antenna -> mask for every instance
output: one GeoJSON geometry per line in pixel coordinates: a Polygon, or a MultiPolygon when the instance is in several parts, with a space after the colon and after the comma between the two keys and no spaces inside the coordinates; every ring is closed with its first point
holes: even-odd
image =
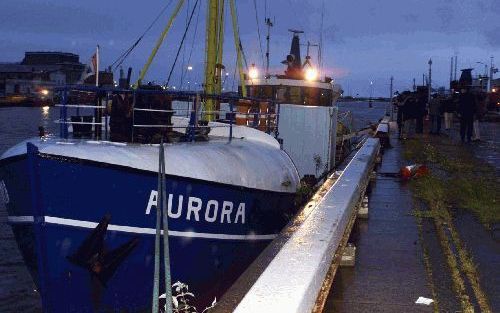
{"type": "Polygon", "coordinates": [[[450,87],[451,85],[451,84],[453,80],[453,75],[454,63],[454,59],[455,58],[451,57],[451,61],[450,76],[450,87]]]}
{"type": "Polygon", "coordinates": [[[454,79],[456,82],[457,78],[457,60],[458,62],[457,57],[457,55],[455,55],[454,70],[454,79]]]}
{"type": "Polygon", "coordinates": [[[269,71],[270,47],[270,30],[272,26],[273,28],[273,22],[271,22],[271,19],[266,17],[267,32],[266,43],[267,41],[266,54],[266,77],[267,79],[270,75],[269,71]]]}
{"type": "Polygon", "coordinates": [[[323,32],[324,20],[325,4],[324,0],[322,2],[321,20],[320,33],[320,37],[318,53],[318,61],[320,77],[324,76],[323,75],[323,62],[322,57],[323,51],[323,32]]]}

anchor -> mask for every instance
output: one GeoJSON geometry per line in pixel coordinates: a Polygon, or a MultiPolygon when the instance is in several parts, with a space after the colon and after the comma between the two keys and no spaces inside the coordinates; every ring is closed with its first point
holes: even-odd
{"type": "Polygon", "coordinates": [[[91,275],[92,295],[94,307],[99,308],[101,296],[108,282],[115,273],[119,266],[139,243],[138,237],[132,239],[120,246],[114,249],[107,249],[105,245],[105,236],[111,218],[111,214],[106,214],[88,237],[83,242],[74,254],[67,256],[67,258],[72,264],[87,269],[91,275]]]}

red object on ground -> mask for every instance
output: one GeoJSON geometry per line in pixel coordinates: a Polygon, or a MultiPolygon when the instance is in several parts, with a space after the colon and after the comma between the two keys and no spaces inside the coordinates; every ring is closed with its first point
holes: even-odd
{"type": "Polygon", "coordinates": [[[406,166],[402,168],[401,168],[400,172],[401,176],[404,180],[408,180],[412,178],[418,178],[426,175],[430,172],[427,166],[420,164],[415,164],[413,165],[406,166]]]}

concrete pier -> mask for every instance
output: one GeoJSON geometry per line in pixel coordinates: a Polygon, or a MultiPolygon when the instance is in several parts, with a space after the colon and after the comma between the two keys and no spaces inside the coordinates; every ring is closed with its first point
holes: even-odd
{"type": "Polygon", "coordinates": [[[370,217],[366,220],[358,219],[352,233],[351,240],[356,247],[356,264],[354,268],[344,267],[340,268],[334,281],[324,312],[433,312],[433,306],[418,305],[414,303],[420,295],[432,299],[432,294],[427,285],[427,276],[422,260],[423,252],[418,242],[419,238],[417,225],[412,215],[413,201],[409,186],[401,183],[396,175],[403,163],[400,156],[401,152],[400,143],[396,140],[391,141],[393,148],[384,150],[381,164],[378,169],[376,179],[369,194],[370,217]]]}
{"type": "Polygon", "coordinates": [[[325,279],[331,269],[332,263],[339,247],[345,244],[346,229],[352,225],[357,213],[357,206],[362,198],[370,177],[380,145],[378,139],[369,139],[352,160],[334,185],[287,241],[236,307],[234,311],[238,313],[257,312],[310,312],[317,309],[317,300],[322,291],[325,279]]]}

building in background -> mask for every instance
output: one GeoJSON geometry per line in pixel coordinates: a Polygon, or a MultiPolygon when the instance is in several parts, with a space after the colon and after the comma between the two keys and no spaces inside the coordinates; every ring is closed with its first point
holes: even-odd
{"type": "Polygon", "coordinates": [[[18,63],[0,63],[0,101],[9,103],[36,104],[39,102],[46,104],[51,102],[53,86],[78,83],[85,68],[85,64],[80,63],[79,56],[75,54],[62,52],[26,52],[23,60],[18,63]]]}

